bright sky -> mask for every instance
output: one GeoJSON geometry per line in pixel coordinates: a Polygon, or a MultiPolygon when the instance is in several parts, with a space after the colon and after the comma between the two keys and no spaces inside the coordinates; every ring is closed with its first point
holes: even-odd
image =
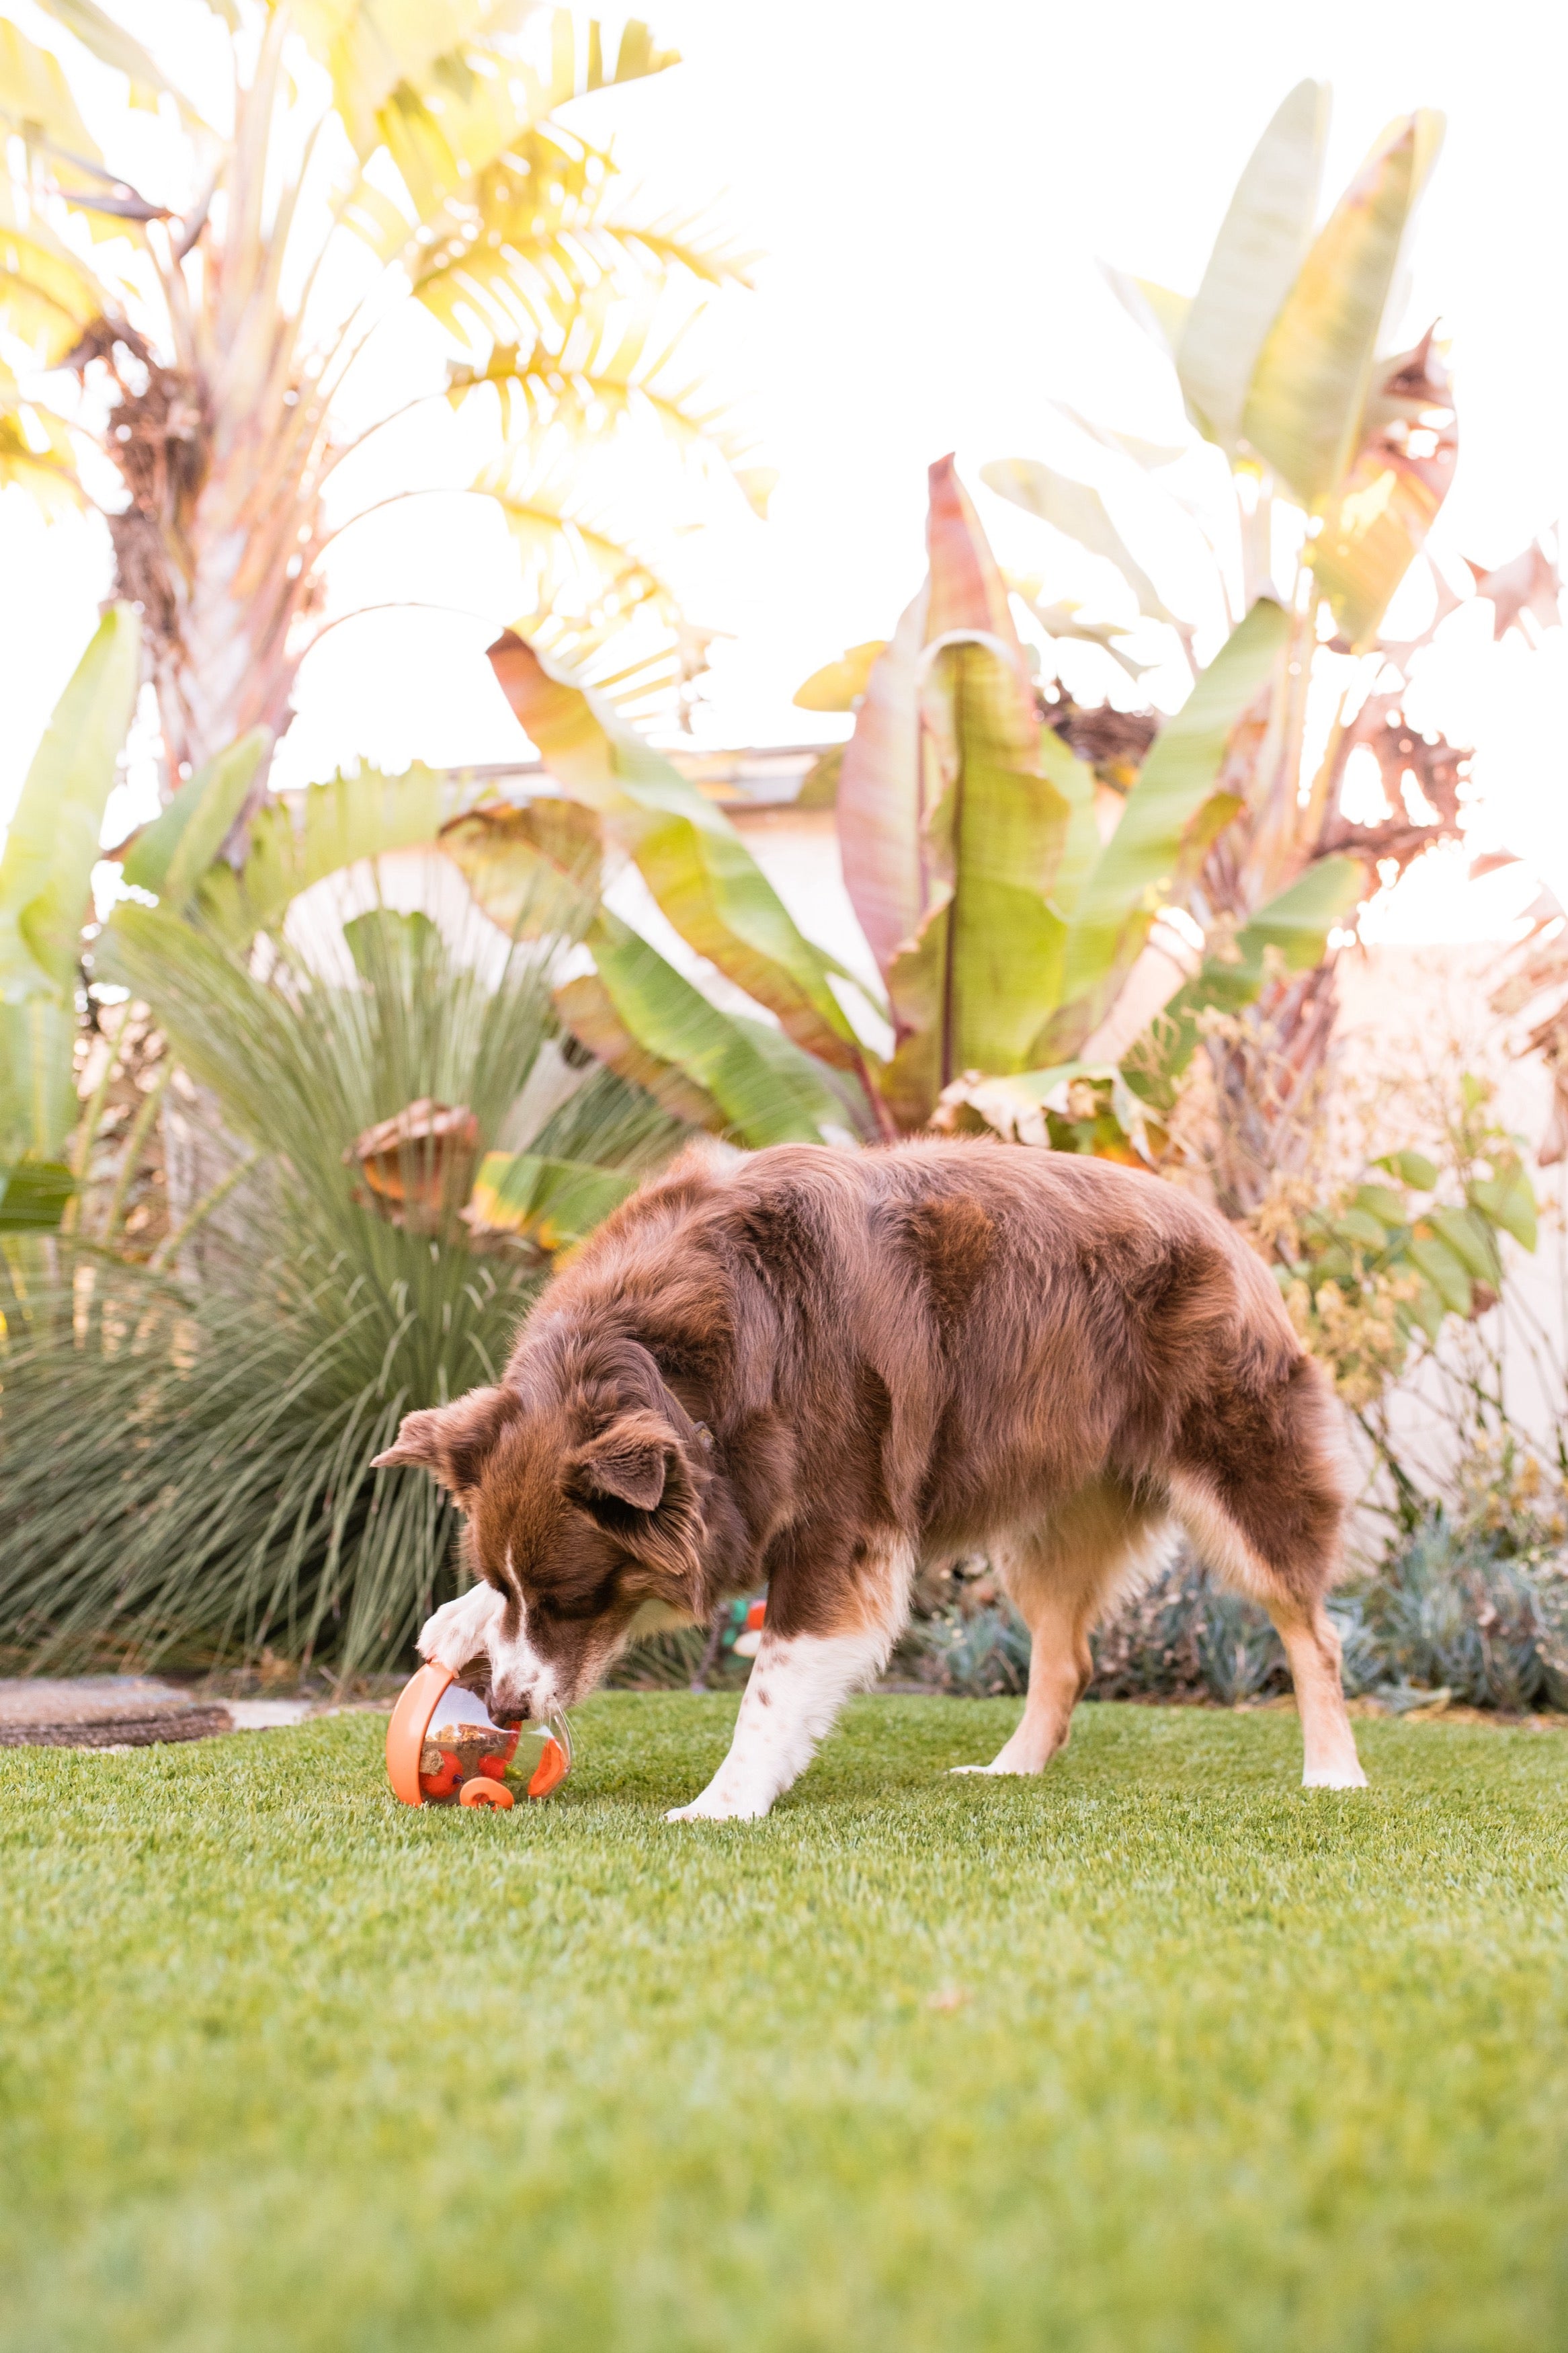
{"type": "MultiPolygon", "coordinates": [[[[692,616],[732,634],[716,651],[703,739],[738,744],[835,732],[789,702],[802,677],[849,643],[887,633],[921,576],[925,464],[954,448],[1002,556],[1100,617],[1121,613],[1110,574],[977,486],[986,459],[1031,454],[1091,474],[1092,452],[1052,410],[1053,400],[1154,439],[1177,438],[1174,385],[1098,276],[1096,257],[1191,291],[1244,158],[1281,96],[1304,73],[1331,80],[1336,98],[1326,186],[1335,195],[1386,119],[1420,103],[1446,110],[1449,136],[1420,221],[1402,342],[1441,315],[1461,400],[1461,464],[1433,546],[1458,584],[1465,554],[1491,564],[1513,555],[1568,507],[1561,388],[1568,375],[1568,320],[1558,296],[1568,233],[1557,9],[1543,0],[1431,0],[1417,15],[1387,0],[1322,0],[1311,9],[1258,8],[1255,0],[1064,8],[1030,0],[968,0],[961,10],[916,0],[798,0],[785,16],[742,0],[648,0],[648,14],[688,62],[609,101],[621,157],[672,200],[720,194],[736,238],[763,254],[757,296],[736,305],[727,365],[782,480],[765,527],[739,511],[681,559],[692,616]]],[[[500,525],[473,501],[441,498],[401,508],[345,540],[332,602],[381,594],[392,568],[464,614],[383,616],[336,629],[302,671],[282,773],[294,782],[363,754],[386,765],[507,757],[519,740],[480,657],[488,635],[517,610],[514,563],[500,525]]],[[[1478,748],[1474,774],[1487,805],[1477,844],[1507,841],[1568,899],[1568,805],[1561,712],[1568,697],[1568,633],[1490,647],[1489,607],[1454,620],[1421,669],[1412,716],[1478,748]]],[[[109,582],[106,551],[90,525],[42,530],[15,491],[0,501],[0,812],[6,808],[109,582]]],[[[1456,937],[1496,928],[1530,892],[1525,876],[1463,891],[1454,867],[1414,880],[1384,927],[1407,937],[1456,937]]],[[[1169,601],[1198,613],[1202,584],[1131,479],[1107,459],[1098,478],[1169,601]]],[[[412,480],[461,480],[440,410],[360,474],[366,497],[412,480]]],[[[113,13],[153,45],[185,0],[110,0],[113,13]]],[[[438,381],[438,353],[412,338],[394,362],[404,384],[438,381]]],[[[1072,674],[1079,694],[1098,695],[1111,675],[1089,667],[1072,674]]],[[[1167,672],[1148,683],[1173,702],[1181,681],[1167,672]]]]}

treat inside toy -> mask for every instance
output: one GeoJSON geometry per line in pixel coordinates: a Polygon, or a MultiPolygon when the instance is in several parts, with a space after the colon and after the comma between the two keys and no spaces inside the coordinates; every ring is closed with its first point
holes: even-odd
{"type": "Polygon", "coordinates": [[[479,1697],[455,1682],[448,1670],[426,1665],[415,1675],[400,1699],[388,1730],[386,1764],[393,1788],[405,1801],[510,1809],[515,1798],[506,1778],[523,1742],[522,1771],[531,1767],[526,1786],[530,1798],[545,1797],[565,1778],[573,1762],[570,1735],[563,1716],[519,1726],[495,1724],[479,1697]],[[542,1743],[534,1761],[532,1738],[542,1743]]]}

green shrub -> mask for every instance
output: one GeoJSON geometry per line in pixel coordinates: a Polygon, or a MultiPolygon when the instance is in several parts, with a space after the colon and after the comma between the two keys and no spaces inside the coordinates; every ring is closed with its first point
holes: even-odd
{"type": "MultiPolygon", "coordinates": [[[[1568,1707],[1568,1555],[1546,1546],[1517,1550],[1508,1528],[1488,1530],[1433,1508],[1414,1536],[1393,1546],[1378,1568],[1335,1594],[1329,1606],[1342,1641],[1344,1688],[1398,1710],[1422,1704],[1441,1690],[1456,1702],[1510,1713],[1568,1707]]],[[[1093,1698],[1237,1703],[1290,1690],[1282,1647],[1263,1609],[1220,1588],[1184,1544],[1163,1569],[1110,1616],[1093,1636],[1093,1698]]],[[[984,1579],[914,1624],[900,1651],[904,1669],[946,1693],[979,1698],[1021,1692],[1027,1686],[1028,1632],[1010,1602],[984,1579]]]]}
{"type": "MultiPolygon", "coordinates": [[[[456,1514],[424,1473],[370,1471],[404,1414],[497,1377],[548,1265],[539,1250],[510,1238],[477,1241],[462,1219],[473,1160],[502,1131],[545,1045],[558,1035],[548,955],[513,947],[498,976],[426,919],[382,914],[349,926],[355,967],[333,978],[279,951],[266,978],[170,923],[159,932],[158,1002],[182,1060],[215,1093],[225,1123],[265,1157],[268,1181],[232,1192],[197,1282],[137,1264],[89,1241],[14,1237],[0,1265],[0,1485],[6,1535],[0,1558],[0,1647],[18,1663],[252,1661],[264,1651],[349,1672],[399,1663],[422,1617],[455,1586],[456,1514]],[[382,1152],[375,1173],[355,1161],[356,1138],[424,1098],[472,1113],[461,1140],[426,1134],[382,1152]]],[[[536,1147],[635,1172],[661,1161],[685,1132],[635,1087],[597,1068],[539,1130],[536,1147]]]]}

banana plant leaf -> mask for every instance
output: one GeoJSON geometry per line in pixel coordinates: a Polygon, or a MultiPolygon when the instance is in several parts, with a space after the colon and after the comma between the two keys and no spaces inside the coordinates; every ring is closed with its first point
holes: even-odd
{"type": "Polygon", "coordinates": [[[933,881],[924,828],[941,787],[922,738],[921,710],[923,649],[946,633],[983,634],[1002,644],[1016,670],[1019,696],[1028,696],[1027,672],[1009,610],[1007,585],[949,454],[928,469],[927,582],[902,616],[890,643],[869,667],[853,734],[842,752],[837,798],[838,837],[845,886],[884,977],[895,958],[913,940],[931,901],[933,881]]]}
{"type": "Polygon", "coordinates": [[[803,935],[729,819],[661,755],[624,725],[609,707],[552,670],[524,640],[509,631],[489,649],[493,670],[512,708],[552,775],[567,792],[597,812],[607,829],[635,860],[659,907],[688,944],[776,1016],[796,1045],[845,1071],[859,1070],[868,1058],[832,987],[835,978],[857,985],[843,966],[803,935]]]}
{"type": "Polygon", "coordinates": [[[1189,414],[1205,436],[1234,457],[1240,436],[1247,392],[1263,343],[1295,280],[1310,239],[1329,121],[1330,94],[1327,86],[1309,79],[1299,84],[1279,106],[1242,173],[1184,326],[1176,353],[1177,370],[1189,414]]]}
{"type": "Polygon", "coordinates": [[[522,1153],[491,1152],[480,1163],[468,1208],[469,1222],[480,1232],[508,1232],[525,1237],[551,1254],[569,1248],[587,1235],[638,1187],[640,1177],[587,1164],[522,1153]]]}
{"type": "Polygon", "coordinates": [[[1398,122],[1384,137],[1318,236],[1264,343],[1245,404],[1244,437],[1309,510],[1319,510],[1338,491],[1358,448],[1381,325],[1411,212],[1441,141],[1442,117],[1425,111],[1398,122]]]}
{"type": "Polygon", "coordinates": [[[842,656],[814,672],[799,688],[793,698],[795,706],[817,712],[848,713],[854,711],[865,695],[872,666],[886,649],[886,640],[870,640],[847,649],[842,656]]]}
{"type": "MultiPolygon", "coordinates": [[[[627,973],[639,961],[627,944],[638,937],[599,906],[600,818],[578,803],[542,798],[521,808],[479,809],[450,822],[442,831],[441,847],[460,869],[477,905],[513,938],[539,937],[551,931],[582,939],[627,973]]],[[[554,988],[553,1004],[563,1024],[584,1047],[617,1075],[648,1093],[670,1116],[720,1134],[731,1125],[731,1113],[668,1050],[672,1006],[689,1012],[679,991],[689,987],[650,948],[647,955],[670,976],[667,982],[645,965],[640,988],[625,977],[613,994],[599,968],[574,976],[554,988]]]]}
{"type": "Polygon", "coordinates": [[[1382,385],[1368,403],[1365,438],[1350,474],[1328,510],[1310,553],[1312,569],[1333,614],[1342,645],[1357,653],[1372,647],[1392,596],[1423,546],[1453,480],[1458,453],[1458,425],[1442,364],[1432,360],[1430,334],[1420,347],[1377,365],[1382,385]],[[1413,427],[1423,429],[1431,446],[1418,444],[1413,427]]]}
{"type": "Polygon", "coordinates": [[[139,688],[141,623],[131,606],[120,603],[106,614],[64,691],[28,771],[0,857],[0,997],[13,1003],[37,993],[55,995],[74,985],[81,925],[89,902],[92,868],[100,858],[100,832],[139,688]]]}
{"type": "Polygon", "coordinates": [[[26,1155],[52,1162],[77,1116],[72,1059],[76,1028],[75,996],[80,930],[89,906],[103,817],[139,688],[141,623],[131,606],[118,603],[105,615],[58,704],[29,769],[0,857],[0,1166],[10,1169],[26,1155]]]}
{"type": "Polygon", "coordinates": [[[1127,273],[1102,260],[1100,268],[1110,288],[1132,321],[1169,357],[1174,360],[1191,309],[1193,300],[1156,282],[1127,273]]]}
{"type": "Polygon", "coordinates": [[[725,1132],[726,1113],[711,1094],[687,1076],[684,1071],[641,1044],[623,1018],[596,970],[572,978],[554,988],[552,1001],[561,1020],[580,1044],[619,1077],[647,1092],[670,1116],[718,1134],[725,1132]]]}
{"type": "Polygon", "coordinates": [[[954,632],[986,632],[1010,649],[1022,672],[1021,651],[1010,614],[1008,588],[950,453],[928,469],[927,551],[930,572],[930,597],[926,618],[927,644],[954,632]]]}
{"type": "Polygon", "coordinates": [[[1053,911],[1063,919],[1070,919],[1076,910],[1083,887],[1100,856],[1101,843],[1095,812],[1096,781],[1092,768],[1079,759],[1060,735],[1048,724],[1039,731],[1038,758],[1041,773],[1068,806],[1068,820],[1049,896],[1053,911]]]}
{"type": "Polygon", "coordinates": [[[743,1145],[759,1147],[791,1141],[820,1142],[851,1136],[857,1124],[852,1096],[834,1086],[832,1072],[782,1032],[761,1021],[731,1015],[714,1005],[631,927],[602,907],[586,937],[598,977],[621,1028],[647,1053],[673,1067],[718,1106],[723,1128],[743,1145]]]}
{"type": "Polygon", "coordinates": [[[1101,849],[1079,894],[1067,938],[1060,1008],[1044,1025],[1028,1060],[1045,1067],[1068,1060],[1097,1025],[1142,946],[1158,908],[1183,889],[1221,827],[1240,805],[1234,796],[1215,790],[1233,729],[1268,684],[1289,637],[1289,618],[1273,600],[1259,599],[1203,672],[1182,708],[1162,726],[1113,834],[1101,849]]]}
{"type": "Polygon", "coordinates": [[[987,487],[1114,565],[1135,593],[1141,613],[1155,621],[1181,626],[1127,546],[1096,489],[1031,459],[1009,459],[983,465],[981,475],[987,487]]]}
{"type": "Polygon", "coordinates": [[[599,817],[578,802],[542,797],[519,807],[481,807],[448,821],[441,829],[438,845],[460,869],[476,903],[513,939],[539,938],[552,934],[579,935],[589,924],[598,900],[602,875],[603,846],[599,817]]]}
{"type": "Polygon", "coordinates": [[[1362,862],[1346,856],[1319,860],[1262,908],[1237,933],[1229,956],[1206,955],[1196,976],[1173,996],[1152,1031],[1127,1060],[1129,1081],[1146,1102],[1168,1109],[1177,1079],[1187,1065],[1198,1040],[1198,1015],[1209,1008],[1233,1013],[1256,1001],[1267,977],[1266,957],[1272,949],[1290,974],[1310,970],[1321,960],[1333,927],[1352,918],[1366,886],[1362,862]]]}
{"type": "Polygon", "coordinates": [[[222,846],[239,817],[257,770],[271,747],[271,731],[258,727],[236,742],[198,770],[178,790],[158,817],[140,832],[124,857],[121,871],[126,882],[153,893],[174,909],[186,906],[218,858],[222,846]]]}
{"type": "Polygon", "coordinates": [[[1057,998],[1067,924],[1049,900],[1072,818],[1070,804],[1041,771],[1040,728],[1024,693],[1010,647],[992,636],[944,638],[927,650],[922,712],[942,786],[925,833],[931,879],[930,902],[915,940],[894,958],[888,976],[900,1041],[883,1079],[883,1092],[900,1125],[914,1126],[928,1117],[942,1090],[963,1071],[1005,1072],[1020,1069],[1040,1022],[1040,1007],[1057,998]]]}
{"type": "Polygon", "coordinates": [[[919,707],[920,662],[925,639],[929,586],[923,586],[900,617],[892,638],[869,670],[853,734],[842,750],[837,799],[837,826],[845,888],[884,978],[897,952],[915,935],[925,903],[925,873],[921,842],[922,764],[919,707]]]}

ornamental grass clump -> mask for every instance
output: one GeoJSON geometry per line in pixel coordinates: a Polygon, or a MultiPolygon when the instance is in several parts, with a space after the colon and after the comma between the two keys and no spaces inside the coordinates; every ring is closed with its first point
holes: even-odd
{"type": "Polygon", "coordinates": [[[214,1092],[226,1127],[256,1153],[258,1172],[226,1197],[222,1234],[205,1229],[200,1281],[136,1263],[88,1239],[13,1238],[0,1274],[0,1470],[8,1533],[0,1571],[0,1646],[19,1662],[213,1662],[273,1653],[348,1672],[398,1662],[420,1619],[453,1587],[456,1514],[426,1479],[370,1472],[405,1412],[497,1377],[549,1261],[525,1239],[472,1233],[462,1217],[476,1160],[521,1117],[535,1148],[637,1173],[666,1157],[685,1131],[608,1071],[574,1069],[561,1053],[549,988],[559,944],[510,948],[491,926],[449,942],[428,919],[377,909],[326,937],[345,970],[280,944],[265,979],[189,928],[153,920],[126,953],[138,990],[156,1003],[181,1065],[214,1092]]]}

